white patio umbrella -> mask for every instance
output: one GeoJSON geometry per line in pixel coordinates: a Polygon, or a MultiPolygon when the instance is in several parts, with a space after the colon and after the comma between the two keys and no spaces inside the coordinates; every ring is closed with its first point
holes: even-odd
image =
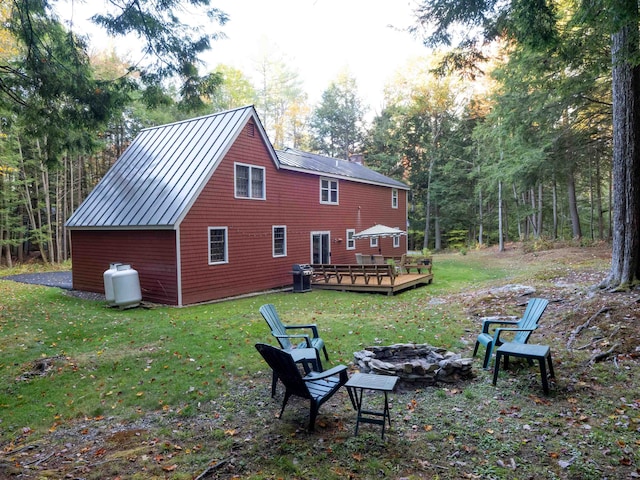
{"type": "Polygon", "coordinates": [[[393,227],[389,227],[381,224],[377,224],[353,235],[353,239],[362,239],[376,237],[382,238],[383,237],[391,237],[395,236],[406,235],[406,232],[397,228],[393,227]]]}
{"type": "MultiPolygon", "coordinates": [[[[406,235],[406,232],[397,228],[393,227],[389,227],[384,225],[377,224],[353,235],[353,239],[379,238],[406,235]]],[[[381,252],[381,248],[379,245],[379,252],[381,252]]]]}

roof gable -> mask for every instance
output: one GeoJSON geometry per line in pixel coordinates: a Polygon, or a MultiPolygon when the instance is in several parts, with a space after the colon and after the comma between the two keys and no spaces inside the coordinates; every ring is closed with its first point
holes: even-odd
{"type": "Polygon", "coordinates": [[[282,169],[299,171],[313,174],[345,179],[358,182],[385,186],[408,190],[409,188],[406,184],[386,176],[367,167],[358,163],[346,160],[332,158],[322,155],[305,152],[296,149],[289,148],[276,151],[282,169]]]}
{"type": "Polygon", "coordinates": [[[279,162],[253,107],[248,106],[211,115],[146,129],[141,132],[65,224],[69,228],[94,227],[98,228],[117,227],[130,228],[152,226],[159,228],[174,228],[186,214],[229,149],[249,119],[252,118],[277,167],[279,162]]]}

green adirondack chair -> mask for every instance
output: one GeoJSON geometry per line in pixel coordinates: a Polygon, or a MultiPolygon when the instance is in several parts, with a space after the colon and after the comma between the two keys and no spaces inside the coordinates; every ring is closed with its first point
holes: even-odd
{"type": "Polygon", "coordinates": [[[348,380],[347,367],[343,364],[322,372],[311,372],[303,377],[292,357],[288,352],[266,344],[258,343],[255,347],[285,386],[286,389],[280,413],[281,418],[290,396],[296,396],[310,400],[310,411],[309,430],[313,431],[315,427],[315,422],[320,406],[332,397],[348,380]]]}
{"type": "Polygon", "coordinates": [[[532,332],[538,327],[540,318],[548,305],[549,301],[541,298],[531,298],[528,302],[527,306],[523,315],[519,320],[498,320],[490,319],[483,321],[483,325],[482,332],[478,335],[473,354],[474,358],[478,351],[479,345],[483,344],[486,350],[483,365],[483,369],[488,369],[494,349],[505,342],[500,337],[503,332],[514,332],[513,338],[507,341],[511,342],[526,344],[532,332]],[[491,331],[494,325],[502,325],[506,327],[499,327],[491,331]]]}
{"type": "Polygon", "coordinates": [[[319,336],[316,324],[296,325],[285,325],[281,320],[273,304],[264,304],[258,309],[269,326],[272,334],[278,341],[283,350],[289,350],[295,348],[315,348],[318,352],[323,351],[327,362],[329,359],[328,354],[323,340],[319,336]],[[294,334],[288,333],[288,331],[295,330],[306,330],[311,330],[311,337],[308,333],[294,334]],[[303,340],[296,345],[294,341],[303,340]]]}

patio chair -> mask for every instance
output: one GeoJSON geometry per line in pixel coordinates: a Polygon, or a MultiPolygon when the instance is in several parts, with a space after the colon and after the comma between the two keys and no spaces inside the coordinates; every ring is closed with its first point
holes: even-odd
{"type": "Polygon", "coordinates": [[[514,332],[514,337],[507,341],[524,344],[527,343],[532,332],[538,327],[538,323],[549,302],[548,300],[540,298],[531,298],[528,302],[527,306],[523,315],[519,320],[511,320],[489,319],[483,321],[482,331],[478,336],[475,345],[473,355],[475,358],[480,344],[484,345],[486,350],[483,365],[483,369],[488,369],[493,350],[503,344],[507,340],[502,340],[500,337],[503,332],[514,332]],[[490,331],[493,325],[502,325],[506,327],[495,328],[493,332],[490,331]]]}
{"type": "Polygon", "coordinates": [[[327,362],[329,359],[328,354],[323,340],[319,336],[316,324],[294,325],[284,325],[279,316],[273,304],[264,304],[258,309],[269,326],[272,334],[278,341],[282,349],[286,351],[296,348],[315,348],[318,352],[323,351],[327,362]],[[311,330],[312,336],[307,333],[297,334],[286,333],[291,330],[306,330],[311,330]],[[296,339],[304,340],[296,345],[292,341],[296,342],[296,339]]]}
{"type": "Polygon", "coordinates": [[[282,381],[286,389],[279,417],[281,419],[288,400],[293,395],[310,400],[310,409],[309,430],[314,431],[315,422],[320,406],[332,397],[348,380],[347,367],[340,365],[324,372],[311,372],[303,377],[290,354],[287,352],[267,344],[259,343],[254,345],[267,363],[282,381]]]}
{"type": "Polygon", "coordinates": [[[385,265],[386,263],[386,262],[383,255],[373,255],[373,259],[372,263],[378,265],[385,265]]]}

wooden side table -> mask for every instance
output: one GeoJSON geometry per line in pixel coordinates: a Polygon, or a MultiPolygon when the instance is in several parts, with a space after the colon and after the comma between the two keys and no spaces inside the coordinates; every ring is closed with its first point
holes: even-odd
{"type": "Polygon", "coordinates": [[[544,393],[548,395],[549,391],[545,361],[548,364],[549,374],[551,378],[555,377],[551,356],[550,347],[545,345],[523,344],[512,342],[508,342],[503,344],[497,349],[495,363],[493,378],[493,385],[496,385],[498,375],[500,367],[500,363],[501,357],[504,357],[504,368],[507,370],[510,356],[525,358],[530,361],[533,360],[538,360],[541,375],[541,379],[544,393]]]}
{"type": "Polygon", "coordinates": [[[354,409],[357,410],[357,418],[355,431],[355,435],[358,435],[359,423],[368,423],[382,425],[382,438],[384,438],[385,428],[387,422],[391,427],[391,423],[388,399],[388,393],[394,389],[399,377],[395,376],[355,373],[348,381],[345,385],[347,387],[354,409]],[[384,394],[384,407],[382,411],[366,410],[362,408],[363,402],[364,390],[382,391],[384,394]]]}

